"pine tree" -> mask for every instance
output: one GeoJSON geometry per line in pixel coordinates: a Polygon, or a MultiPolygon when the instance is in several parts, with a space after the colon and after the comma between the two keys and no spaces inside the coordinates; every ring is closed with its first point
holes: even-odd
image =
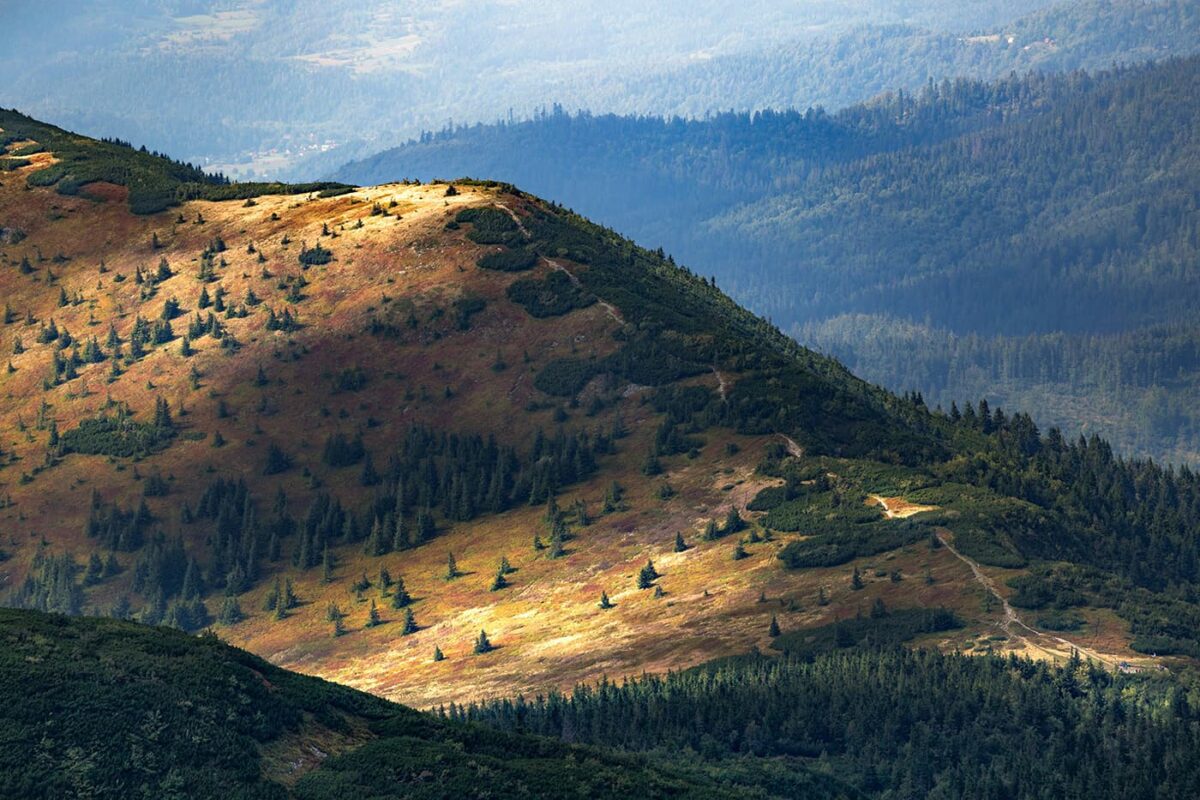
{"type": "Polygon", "coordinates": [[[402,625],[401,635],[411,635],[419,630],[414,614],[411,607],[403,609],[405,612],[402,625]]]}
{"type": "Polygon", "coordinates": [[[817,602],[818,606],[828,606],[830,601],[825,590],[823,586],[818,588],[819,589],[817,602]]]}
{"type": "Polygon", "coordinates": [[[395,582],[393,592],[391,596],[391,606],[395,609],[405,608],[412,603],[412,599],[407,591],[402,577],[398,577],[395,582]]]}
{"type": "Polygon", "coordinates": [[[781,635],[781,631],[777,619],[775,615],[773,615],[768,629],[768,634],[771,638],[775,638],[781,635]]]}
{"type": "Polygon", "coordinates": [[[280,579],[277,577],[270,592],[265,596],[263,606],[263,611],[274,611],[279,608],[282,602],[282,587],[280,579]]]}
{"type": "Polygon", "coordinates": [[[505,588],[509,585],[506,579],[503,569],[497,570],[497,572],[489,590],[494,592],[499,591],[505,588]]]}
{"type": "Polygon", "coordinates": [[[324,549],[322,561],[322,582],[329,585],[333,580],[333,566],[332,557],[327,544],[324,549]]]}
{"type": "Polygon", "coordinates": [[[454,580],[462,574],[458,570],[455,558],[452,552],[449,552],[447,558],[447,569],[445,577],[446,581],[454,580]]]}
{"type": "Polygon", "coordinates": [[[485,631],[482,629],[474,644],[474,654],[485,654],[495,649],[494,645],[490,641],[485,631]]]}
{"type": "Polygon", "coordinates": [[[445,656],[444,655],[438,646],[435,646],[433,655],[432,660],[435,662],[439,662],[445,660],[445,656]]]}
{"type": "Polygon", "coordinates": [[[652,587],[659,574],[654,566],[652,561],[648,560],[647,564],[640,570],[637,585],[639,589],[647,589],[652,587]]]}
{"type": "Polygon", "coordinates": [[[374,600],[372,599],[369,607],[367,620],[365,624],[365,628],[371,628],[381,624],[381,619],[374,600]]]}
{"type": "Polygon", "coordinates": [[[748,557],[748,554],[740,541],[736,545],[732,554],[732,560],[736,561],[744,559],[748,557]]]}
{"type": "Polygon", "coordinates": [[[602,609],[610,609],[614,607],[614,606],[606,592],[602,592],[601,599],[600,597],[599,607],[602,609]]]}
{"type": "Polygon", "coordinates": [[[340,637],[345,634],[345,629],[342,617],[338,615],[333,621],[333,635],[335,638],[340,637]]]}
{"type": "Polygon", "coordinates": [[[857,566],[853,569],[851,581],[851,589],[856,591],[864,588],[864,584],[862,579],[860,571],[857,566]]]}
{"type": "Polygon", "coordinates": [[[226,597],[223,602],[221,610],[218,617],[218,621],[224,625],[235,625],[244,619],[244,615],[236,597],[226,597]]]}
{"type": "Polygon", "coordinates": [[[674,546],[674,552],[678,553],[687,551],[688,547],[681,532],[677,532],[675,537],[674,546]]]}
{"type": "Polygon", "coordinates": [[[739,532],[746,526],[735,506],[731,506],[725,520],[722,532],[726,535],[734,534],[739,532]]]}

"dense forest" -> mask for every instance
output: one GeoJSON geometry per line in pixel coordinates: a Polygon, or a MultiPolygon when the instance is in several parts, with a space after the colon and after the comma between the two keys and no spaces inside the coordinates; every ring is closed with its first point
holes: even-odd
{"type": "Polygon", "coordinates": [[[503,729],[720,765],[735,775],[756,770],[785,786],[791,770],[802,768],[842,777],[867,796],[895,798],[1147,798],[1192,796],[1200,787],[1200,778],[1189,755],[1197,745],[1189,685],[1166,680],[1120,678],[1074,661],[1061,670],[1014,659],[941,655],[936,652],[867,648],[838,648],[806,659],[756,656],[714,663],[687,672],[577,688],[572,694],[500,701],[443,710],[447,719],[480,721],[503,729]]]}
{"type": "Polygon", "coordinates": [[[859,636],[821,637],[822,647],[794,653],[787,633],[775,640],[783,656],[748,655],[704,665],[686,672],[578,687],[573,693],[450,706],[430,715],[276,667],[207,635],[194,637],[166,629],[21,611],[0,610],[0,686],[11,743],[0,760],[0,790],[10,797],[127,796],[130,785],[146,796],[167,796],[183,787],[191,798],[481,797],[708,798],[1155,798],[1196,796],[1200,783],[1195,761],[1197,688],[1193,676],[1118,676],[1075,660],[1059,668],[1013,658],[973,657],[888,647],[889,632],[908,612],[876,608],[870,617],[836,623],[859,636]]]}
{"type": "Polygon", "coordinates": [[[1042,424],[1073,422],[1104,433],[1135,452],[1191,462],[1199,450],[1186,389],[1197,366],[1175,334],[1164,338],[1155,328],[1189,323],[1198,288],[1190,269],[1199,251],[1197,104],[1194,86],[1200,62],[1188,59],[1092,74],[1011,76],[999,82],[931,82],[919,93],[898,92],[833,114],[817,111],[718,115],[701,121],[567,114],[558,109],[528,123],[452,129],[344,168],[342,179],[365,180],[444,173],[486,174],[519,181],[670,252],[803,341],[847,358],[867,376],[897,389],[918,389],[940,402],[987,394],[1004,404],[1043,407],[1047,398],[1063,401],[1042,424]],[[1154,364],[1139,376],[1113,362],[1154,364]],[[1021,367],[990,365],[1020,352],[1021,367]],[[914,353],[905,345],[926,340],[930,348],[914,353]],[[942,367],[949,348],[955,351],[955,368],[942,367]]]}
{"type": "MultiPolygon", "coordinates": [[[[25,611],[0,610],[0,696],[6,708],[1,726],[9,743],[0,756],[0,795],[11,798],[123,797],[261,800],[341,800],[348,797],[405,798],[415,800],[451,797],[626,798],[760,798],[778,795],[761,791],[756,781],[745,787],[730,785],[715,768],[653,760],[641,756],[443,721],[341,686],[283,670],[207,635],[194,637],[169,630],[106,620],[74,619],[25,611]]],[[[847,789],[831,776],[799,773],[789,783],[813,798],[845,798],[847,789]]]]}

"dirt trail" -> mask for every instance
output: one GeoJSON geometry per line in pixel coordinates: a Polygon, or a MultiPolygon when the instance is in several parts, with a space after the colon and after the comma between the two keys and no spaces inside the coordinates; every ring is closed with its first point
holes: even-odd
{"type": "Polygon", "coordinates": [[[506,205],[498,203],[497,206],[509,215],[517,226],[519,231],[526,237],[531,237],[531,235],[525,226],[521,217],[506,205]]]}
{"type": "MultiPolygon", "coordinates": [[[[601,299],[597,298],[596,303],[604,308],[607,314],[620,325],[625,325],[625,321],[620,312],[615,306],[601,299]]],[[[582,285],[578,278],[564,265],[552,259],[546,258],[544,259],[552,268],[564,272],[570,279],[573,285],[580,288],[582,285]]]]}
{"type": "MultiPolygon", "coordinates": [[[[499,208],[505,211],[513,220],[521,233],[527,237],[532,237],[520,216],[507,206],[503,204],[496,204],[499,208]]],[[[620,312],[615,306],[597,297],[597,303],[602,306],[610,317],[620,325],[626,325],[625,321],[620,312]]],[[[564,265],[549,258],[545,258],[546,262],[553,268],[564,272],[577,288],[582,285],[578,278],[564,265]]]]}
{"type": "Polygon", "coordinates": [[[1015,610],[999,591],[994,581],[984,573],[977,562],[959,552],[947,538],[945,531],[939,530],[936,535],[941,544],[951,553],[969,567],[978,583],[988,592],[1000,602],[1003,610],[1003,620],[997,624],[1006,634],[1023,642],[1029,650],[1040,652],[1054,660],[1056,658],[1065,659],[1070,657],[1072,650],[1077,651],[1081,656],[1103,664],[1114,669],[1120,668],[1123,660],[1105,655],[1061,637],[1040,631],[1023,622],[1015,610]],[[1059,646],[1059,648],[1046,643],[1051,642],[1059,646]],[[1014,632],[1015,627],[1024,632],[1014,632]]]}
{"type": "Polygon", "coordinates": [[[793,457],[800,458],[804,456],[804,449],[790,437],[780,433],[781,434],[777,434],[784,442],[787,448],[788,454],[793,457]]]}
{"type": "Polygon", "coordinates": [[[723,403],[727,402],[728,382],[722,373],[721,373],[714,364],[712,370],[718,381],[718,389],[720,398],[723,403]]]}

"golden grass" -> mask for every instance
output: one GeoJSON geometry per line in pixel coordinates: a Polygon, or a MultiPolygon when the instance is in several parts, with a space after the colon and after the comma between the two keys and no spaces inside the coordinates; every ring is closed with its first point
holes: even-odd
{"type": "MultiPolygon", "coordinates": [[[[321,445],[331,432],[361,430],[378,463],[413,421],[464,432],[494,432],[502,442],[524,445],[538,428],[553,429],[549,411],[527,412],[534,372],[551,357],[612,353],[617,322],[600,304],[556,319],[535,320],[503,296],[512,276],[478,270],[473,264],[483,249],[443,227],[459,208],[493,201],[492,190],[468,187],[447,198],[444,185],[386,185],[327,200],[301,196],[260,197],[255,204],[196,202],[150,217],[129,214],[120,187],[91,186],[89,199],[24,188],[25,168],[1,178],[0,227],[25,231],[27,240],[0,246],[0,296],[22,319],[0,328],[0,351],[9,354],[18,335],[27,349],[0,378],[0,447],[10,462],[0,473],[0,492],[14,502],[0,512],[11,560],[0,565],[0,591],[21,581],[40,543],[85,557],[95,546],[83,534],[90,492],[127,506],[141,499],[140,477],[159,471],[172,481],[171,496],[148,501],[164,531],[174,532],[178,508],[218,474],[243,474],[261,499],[284,487],[298,516],[315,490],[302,473],[306,468],[349,504],[366,498],[355,469],[332,471],[320,464],[321,445]],[[264,301],[247,319],[222,320],[244,347],[231,357],[207,337],[193,343],[196,355],[183,359],[177,341],[157,349],[110,384],[108,364],[84,366],[78,379],[43,392],[52,346],[35,344],[39,324],[25,325],[25,313],[103,342],[110,321],[124,338],[138,314],[154,320],[167,297],[178,297],[186,314],[174,323],[180,334],[197,305],[199,253],[218,234],[229,245],[219,283],[238,304],[250,288],[264,301]],[[25,484],[19,478],[44,462],[46,434],[31,427],[43,399],[62,432],[114,399],[148,415],[157,395],[167,398],[187,436],[139,464],[72,455],[25,484]],[[401,342],[364,333],[371,309],[411,301],[424,313],[468,293],[488,300],[467,331],[437,327],[438,335],[401,342]],[[264,330],[265,306],[284,307],[279,279],[302,272],[297,259],[303,241],[333,249],[335,261],[307,271],[306,299],[295,307],[304,329],[287,335],[264,330]],[[267,441],[282,443],[297,463],[288,474],[266,479],[260,473],[267,441]],[[142,303],[132,275],[153,269],[162,256],[177,273],[142,303]],[[330,377],[352,364],[366,368],[371,380],[361,393],[334,393],[330,377]],[[265,389],[251,385],[260,364],[271,381],[265,389]],[[60,288],[84,303],[58,308],[60,288]],[[38,269],[22,276],[16,266],[26,254],[38,269]],[[246,249],[251,242],[268,257],[265,265],[246,249]],[[210,440],[218,430],[228,443],[216,450],[210,440]],[[199,389],[191,387],[191,367],[201,372],[199,389]],[[388,216],[370,215],[375,202],[387,208],[388,216]],[[339,235],[321,238],[323,223],[339,235]],[[509,367],[492,370],[498,354],[509,367]],[[217,417],[221,400],[231,416],[217,417]]],[[[774,614],[785,629],[813,626],[864,611],[879,596],[890,606],[948,606],[973,623],[967,632],[939,638],[932,645],[958,649],[995,620],[982,611],[971,571],[949,553],[919,545],[829,570],[786,571],[773,556],[788,538],[748,545],[749,559],[732,561],[733,540],[700,542],[702,526],[773,482],[753,472],[771,439],[710,430],[701,459],[667,458],[667,475],[647,480],[637,471],[659,421],[634,391],[621,405],[630,434],[596,479],[563,493],[561,505],[582,496],[595,514],[610,480],[627,488],[627,510],[598,519],[569,542],[566,557],[552,561],[531,548],[535,533],[547,538],[540,509],[526,508],[454,526],[427,546],[383,558],[366,558],[354,547],[341,547],[335,583],[323,585],[319,569],[301,574],[284,567],[305,604],[281,622],[258,610],[271,576],[241,600],[250,619],[219,634],[278,663],[420,706],[568,687],[579,681],[680,668],[769,644],[766,627],[774,614]],[[373,579],[383,565],[409,585],[420,632],[401,637],[398,613],[372,589],[386,624],[364,631],[367,602],[357,603],[346,587],[365,570],[373,579]],[[652,557],[666,595],[636,589],[636,572],[652,557]],[[349,612],[346,635],[335,639],[324,614],[331,601],[349,612]],[[501,555],[517,567],[506,590],[488,591],[501,555]],[[500,649],[483,656],[471,655],[472,641],[482,628],[500,649]],[[448,550],[467,574],[451,583],[442,579],[448,550]],[[852,565],[861,568],[868,586],[856,593],[848,586],[852,565]],[[673,553],[675,532],[683,531],[692,549],[673,553]],[[666,502],[657,496],[664,479],[678,492],[666,502]],[[596,607],[603,590],[617,606],[605,612],[596,607]],[[731,440],[741,447],[737,455],[721,455],[731,440]],[[827,607],[815,603],[821,587],[831,599],[827,607]],[[885,577],[895,568],[906,577],[897,584],[885,577]],[[927,567],[937,578],[930,586],[920,578],[927,567]],[[433,663],[435,645],[448,657],[433,663]]],[[[128,590],[128,574],[91,590],[91,601],[104,608],[128,590]]],[[[611,411],[591,419],[574,410],[567,426],[611,426],[611,411]]],[[[1123,648],[1117,622],[1102,627],[1105,647],[1123,648]]],[[[881,498],[886,508],[903,517],[928,509],[881,498]]],[[[694,378],[716,390],[722,375],[694,378]]]]}

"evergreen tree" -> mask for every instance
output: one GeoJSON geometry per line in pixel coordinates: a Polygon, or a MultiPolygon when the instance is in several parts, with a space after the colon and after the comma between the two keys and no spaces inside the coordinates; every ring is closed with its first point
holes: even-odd
{"type": "Polygon", "coordinates": [[[458,570],[455,558],[452,552],[449,552],[447,558],[447,568],[445,578],[447,581],[454,580],[462,574],[458,570]]]}
{"type": "Polygon", "coordinates": [[[642,567],[639,573],[637,585],[639,589],[647,589],[652,587],[659,576],[659,574],[654,566],[652,561],[648,560],[646,565],[642,567]]]}
{"type": "Polygon", "coordinates": [[[368,615],[365,625],[366,628],[371,628],[381,624],[381,619],[374,600],[372,599],[369,606],[368,615]]]}
{"type": "Polygon", "coordinates": [[[606,592],[602,592],[601,599],[600,597],[599,607],[602,609],[610,609],[614,607],[614,604],[610,601],[609,597],[606,592]]]}
{"type": "Polygon", "coordinates": [[[404,609],[404,615],[401,632],[402,635],[411,635],[419,630],[414,614],[410,606],[404,609]]]}
{"type": "Polygon", "coordinates": [[[391,596],[391,606],[395,609],[405,608],[412,603],[412,599],[407,591],[402,577],[397,577],[394,585],[394,589],[391,596]]]}
{"type": "Polygon", "coordinates": [[[688,547],[681,532],[677,532],[674,541],[674,552],[678,553],[687,551],[688,547]]]}
{"type": "Polygon", "coordinates": [[[781,631],[776,616],[773,614],[768,630],[768,634],[771,638],[775,638],[781,635],[781,631]]]}
{"type": "Polygon", "coordinates": [[[490,587],[490,591],[494,592],[499,591],[505,588],[509,585],[504,572],[502,569],[498,570],[490,587]]]}
{"type": "Polygon", "coordinates": [[[439,662],[445,660],[445,656],[444,655],[438,646],[435,646],[433,655],[432,660],[435,662],[439,662]]]}
{"type": "Polygon", "coordinates": [[[855,566],[852,573],[851,582],[851,589],[857,591],[865,587],[862,579],[861,573],[857,566],[855,566]]]}
{"type": "Polygon", "coordinates": [[[485,631],[481,630],[479,635],[475,641],[473,650],[475,654],[485,654],[495,649],[494,645],[490,641],[485,631]]]}
{"type": "Polygon", "coordinates": [[[236,597],[225,597],[217,620],[223,625],[229,626],[234,625],[240,622],[244,619],[244,615],[236,597]]]}

